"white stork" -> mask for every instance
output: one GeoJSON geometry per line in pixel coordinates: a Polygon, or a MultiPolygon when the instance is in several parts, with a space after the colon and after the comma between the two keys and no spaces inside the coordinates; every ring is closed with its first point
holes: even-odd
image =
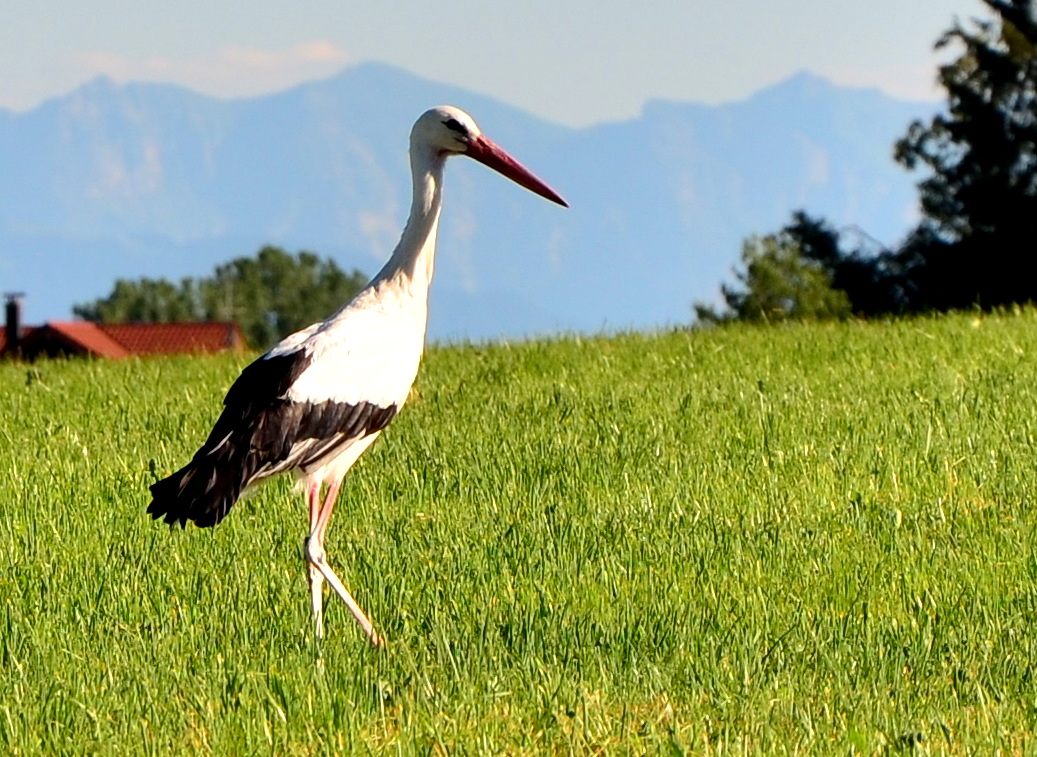
{"type": "Polygon", "coordinates": [[[426,111],[415,123],[409,140],[414,199],[401,239],[386,264],[364,289],[329,318],[288,336],[244,369],[227,393],[223,411],[207,439],[186,466],[150,487],[153,499],[147,510],[153,518],[184,527],[189,519],[201,528],[217,525],[247,488],[281,472],[293,471],[301,480],[309,505],[309,529],[305,547],[316,635],[323,636],[322,590],[326,579],[348,607],[373,645],[382,643],[372,624],[326,561],[324,537],[344,476],[405,403],[417,373],[425,339],[428,289],[432,279],[445,158],[465,154],[551,201],[569,207],[560,196],[482,134],[472,117],[457,108],[442,106],[426,111]]]}

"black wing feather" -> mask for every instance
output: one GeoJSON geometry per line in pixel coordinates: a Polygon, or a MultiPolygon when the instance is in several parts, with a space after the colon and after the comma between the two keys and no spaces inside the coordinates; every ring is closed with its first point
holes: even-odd
{"type": "Polygon", "coordinates": [[[260,358],[245,368],[226,395],[224,409],[205,442],[186,466],[150,487],[153,499],[147,510],[155,520],[163,516],[166,523],[185,525],[189,519],[201,528],[218,524],[249,485],[279,472],[315,465],[357,439],[382,430],[397,412],[395,404],[385,408],[364,401],[355,404],[327,401],[316,403],[294,402],[285,398],[292,384],[311,363],[311,357],[303,349],[289,354],[260,358]]]}

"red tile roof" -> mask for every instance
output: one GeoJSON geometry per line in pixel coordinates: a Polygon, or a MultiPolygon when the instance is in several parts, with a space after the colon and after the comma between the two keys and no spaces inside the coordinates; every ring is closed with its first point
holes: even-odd
{"type": "Polygon", "coordinates": [[[232,349],[239,349],[244,346],[244,338],[236,324],[229,322],[187,322],[177,323],[135,324],[131,323],[107,324],[100,326],[113,340],[127,349],[129,353],[134,355],[182,353],[187,352],[216,352],[232,349]]]}
{"type": "MultiPolygon", "coordinates": [[[[48,322],[43,328],[34,330],[34,334],[38,334],[48,328],[65,339],[69,347],[80,347],[76,352],[84,351],[90,354],[111,358],[122,358],[132,354],[126,348],[107,334],[101,325],[90,322],[48,322]]],[[[31,343],[31,339],[27,344],[23,338],[23,345],[27,348],[31,343]]]]}
{"type": "MultiPolygon", "coordinates": [[[[114,359],[135,355],[177,354],[182,353],[205,353],[244,349],[245,341],[240,328],[232,322],[195,322],[144,324],[138,323],[100,324],[83,321],[64,322],[52,321],[40,326],[23,328],[21,345],[23,354],[30,356],[38,354],[85,354],[114,359]]],[[[0,353],[6,349],[7,339],[6,329],[0,325],[0,353]]]]}

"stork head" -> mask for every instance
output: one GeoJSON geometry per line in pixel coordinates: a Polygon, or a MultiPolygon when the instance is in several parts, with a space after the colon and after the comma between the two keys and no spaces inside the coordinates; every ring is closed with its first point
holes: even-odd
{"type": "Polygon", "coordinates": [[[460,109],[450,106],[438,106],[427,111],[415,122],[411,135],[412,148],[423,147],[443,156],[466,155],[497,171],[511,180],[549,200],[568,208],[568,203],[557,193],[482,133],[472,117],[460,109]]]}

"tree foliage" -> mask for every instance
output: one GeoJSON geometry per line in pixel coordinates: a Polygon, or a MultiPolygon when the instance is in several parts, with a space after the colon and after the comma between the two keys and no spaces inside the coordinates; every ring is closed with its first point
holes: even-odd
{"type": "Polygon", "coordinates": [[[896,146],[896,159],[909,169],[921,169],[930,172],[919,184],[923,220],[899,253],[904,273],[904,287],[911,310],[958,308],[978,304],[989,307],[1037,299],[1037,279],[1032,275],[1037,235],[1037,18],[1033,0],[982,0],[998,16],[996,20],[974,21],[970,29],[957,24],[936,43],[938,48],[958,47],[960,56],[940,69],[940,81],[947,94],[948,109],[925,124],[916,121],[896,146]]]}
{"type": "Polygon", "coordinates": [[[144,278],[137,281],[118,279],[110,295],[106,298],[74,306],[73,311],[76,316],[92,321],[102,323],[125,322],[139,322],[143,323],[199,320],[195,299],[191,292],[193,281],[185,278],[179,286],[165,279],[150,279],[144,278]]]}
{"type": "Polygon", "coordinates": [[[859,230],[851,229],[841,232],[822,219],[812,217],[802,210],[793,213],[792,221],[782,229],[782,234],[798,246],[803,256],[827,272],[832,288],[845,293],[852,313],[858,316],[870,316],[899,312],[904,309],[905,299],[901,286],[901,269],[896,253],[883,247],[859,230]],[[856,236],[856,243],[847,243],[845,237],[856,236]]]}
{"type": "Polygon", "coordinates": [[[240,257],[217,267],[211,277],[182,279],[178,285],[164,279],[118,280],[108,297],[75,306],[73,310],[78,317],[97,322],[158,322],[204,320],[237,321],[251,345],[264,348],[290,333],[325,317],[350,298],[365,284],[366,277],[357,270],[347,274],[333,261],[305,251],[292,255],[277,247],[266,246],[253,257],[240,257]]]}
{"type": "Polygon", "coordinates": [[[734,272],[740,286],[722,285],[722,292],[727,308],[725,312],[718,312],[708,305],[696,304],[695,310],[700,321],[717,322],[734,319],[752,321],[821,320],[846,317],[850,312],[850,303],[846,293],[833,287],[830,273],[821,265],[803,254],[803,250],[795,239],[783,231],[778,234],[751,237],[744,243],[741,258],[743,270],[734,272]]]}

